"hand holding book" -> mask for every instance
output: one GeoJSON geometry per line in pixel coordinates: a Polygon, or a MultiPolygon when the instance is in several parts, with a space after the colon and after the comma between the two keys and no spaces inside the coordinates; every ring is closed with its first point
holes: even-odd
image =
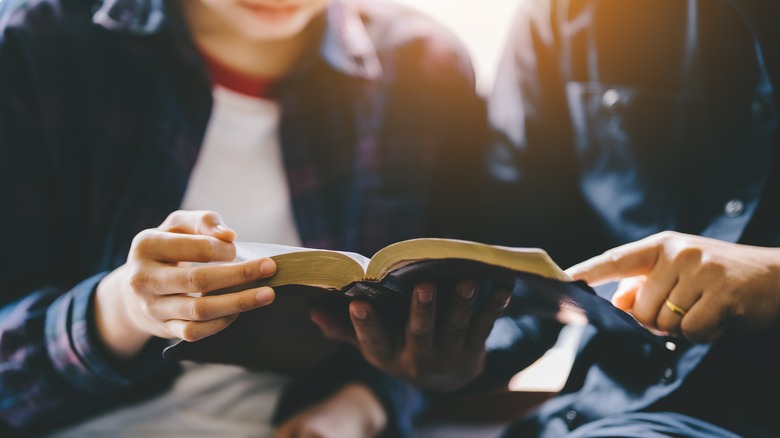
{"type": "MultiPolygon", "coordinates": [[[[277,272],[273,277],[216,291],[208,295],[228,294],[250,288],[270,286],[276,289],[276,300],[272,306],[243,313],[229,328],[215,335],[194,343],[181,342],[166,350],[166,358],[239,364],[256,368],[295,373],[315,367],[341,347],[342,343],[326,338],[312,319],[333,337],[342,340],[351,339],[357,346],[370,345],[372,349],[366,356],[375,363],[392,363],[394,367],[409,367],[404,361],[413,355],[425,366],[440,367],[445,363],[458,363],[458,358],[477,357],[490,328],[519,282],[535,292],[535,299],[505,309],[512,314],[541,312],[559,316],[572,315],[613,329],[648,334],[630,316],[617,309],[581,282],[574,283],[541,249],[495,247],[480,243],[443,239],[418,239],[396,243],[381,250],[370,259],[357,254],[258,244],[237,244],[239,259],[271,258],[277,263],[277,272]],[[366,329],[353,335],[338,327],[353,327],[366,329]],[[440,337],[443,330],[448,332],[445,338],[432,340],[430,334],[440,337]]],[[[423,384],[435,388],[449,388],[453,386],[449,378],[423,384]]],[[[478,359],[475,366],[468,373],[480,368],[478,359]]]]}
{"type": "MultiPolygon", "coordinates": [[[[511,295],[511,289],[497,289],[488,292],[481,306],[477,306],[478,282],[465,280],[457,284],[446,308],[440,308],[436,304],[439,291],[434,283],[421,283],[413,288],[406,330],[398,330],[383,323],[381,317],[369,302],[353,301],[350,305],[351,326],[345,327],[333,321],[327,312],[317,309],[313,313],[313,319],[328,337],[351,343],[358,348],[369,363],[389,373],[403,377],[417,387],[442,392],[457,390],[478,376],[482,371],[485,354],[485,342],[496,320],[508,305],[511,295]]],[[[441,290],[442,294],[452,291],[441,290]]]]}

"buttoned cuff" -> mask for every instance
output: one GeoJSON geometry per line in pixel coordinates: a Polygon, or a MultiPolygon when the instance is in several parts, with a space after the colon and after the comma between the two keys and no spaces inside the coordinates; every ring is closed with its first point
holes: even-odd
{"type": "Polygon", "coordinates": [[[98,395],[110,393],[136,384],[157,374],[166,367],[161,352],[168,342],[161,339],[151,340],[136,358],[126,363],[120,363],[110,355],[97,336],[93,312],[93,297],[98,284],[107,274],[106,272],[94,276],[82,282],[53,302],[47,310],[45,328],[47,349],[55,370],[65,378],[69,383],[83,392],[98,395]]]}

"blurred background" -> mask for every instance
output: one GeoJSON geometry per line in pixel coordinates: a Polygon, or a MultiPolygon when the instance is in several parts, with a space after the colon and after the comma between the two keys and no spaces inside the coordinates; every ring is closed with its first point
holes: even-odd
{"type": "Polygon", "coordinates": [[[495,71],[498,65],[515,11],[520,0],[394,0],[422,11],[433,17],[453,31],[462,41],[470,52],[476,69],[479,91],[485,95],[491,91],[495,71]]]}
{"type": "MultiPolygon", "coordinates": [[[[510,28],[518,6],[522,0],[392,0],[424,12],[446,26],[459,37],[469,51],[476,70],[479,91],[486,97],[492,90],[493,80],[507,41],[510,28]]],[[[516,376],[510,384],[510,388],[516,391],[526,391],[553,392],[561,389],[568,375],[581,334],[582,326],[569,326],[562,332],[557,345],[552,349],[537,363],[516,376]]]]}
{"type": "Polygon", "coordinates": [[[470,52],[476,70],[479,92],[486,96],[491,90],[495,72],[501,56],[514,12],[520,0],[392,0],[404,4],[428,14],[447,27],[458,36],[470,52]]]}

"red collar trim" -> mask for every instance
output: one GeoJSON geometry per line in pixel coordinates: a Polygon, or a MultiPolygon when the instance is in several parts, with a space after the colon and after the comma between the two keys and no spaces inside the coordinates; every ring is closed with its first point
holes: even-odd
{"type": "Polygon", "coordinates": [[[273,81],[263,77],[258,77],[237,71],[212,57],[204,49],[200,50],[210,77],[213,83],[247,96],[262,98],[268,98],[273,81]]]}

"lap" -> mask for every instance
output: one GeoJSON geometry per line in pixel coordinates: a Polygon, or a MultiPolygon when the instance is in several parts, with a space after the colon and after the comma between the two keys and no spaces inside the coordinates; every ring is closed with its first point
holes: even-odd
{"type": "Polygon", "coordinates": [[[670,437],[689,438],[739,438],[739,436],[720,427],[693,417],[677,413],[667,412],[653,412],[651,413],[629,413],[605,418],[583,425],[572,432],[565,438],[597,438],[622,437],[666,438],[670,437]]]}
{"type": "Polygon", "coordinates": [[[223,365],[188,365],[171,390],[155,398],[133,405],[123,407],[50,435],[49,438],[72,438],[87,436],[109,436],[126,437],[157,436],[189,438],[193,436],[231,436],[264,437],[273,435],[273,428],[271,422],[272,414],[281,391],[289,379],[270,373],[250,372],[239,367],[223,365]]]}

